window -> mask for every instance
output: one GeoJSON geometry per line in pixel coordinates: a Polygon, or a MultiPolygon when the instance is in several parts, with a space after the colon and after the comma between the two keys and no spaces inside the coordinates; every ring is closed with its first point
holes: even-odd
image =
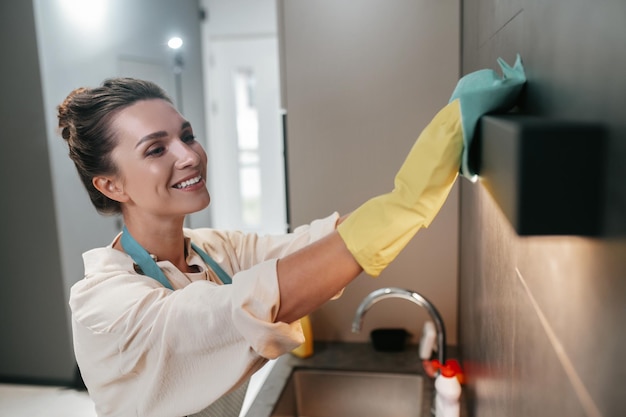
{"type": "Polygon", "coordinates": [[[256,80],[252,69],[240,68],[234,72],[234,89],[236,113],[236,126],[238,150],[239,178],[239,194],[242,208],[241,219],[246,227],[253,228],[260,227],[261,217],[261,177],[259,143],[259,117],[255,102],[255,96],[256,80]]]}

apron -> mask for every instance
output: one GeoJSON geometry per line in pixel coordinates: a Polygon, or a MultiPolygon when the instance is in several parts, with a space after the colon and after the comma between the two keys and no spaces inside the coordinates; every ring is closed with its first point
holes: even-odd
{"type": "MultiPolygon", "coordinates": [[[[124,250],[142,270],[144,275],[148,276],[156,280],[168,289],[173,290],[171,284],[163,272],[158,266],[156,262],[150,255],[132,236],[124,225],[121,240],[122,246],[124,250]]],[[[221,397],[204,410],[189,417],[237,417],[240,412],[247,389],[249,380],[233,391],[221,397]]],[[[203,260],[218,276],[221,281],[225,284],[232,284],[232,279],[209,255],[191,241],[191,246],[194,251],[200,255],[203,260]]]]}

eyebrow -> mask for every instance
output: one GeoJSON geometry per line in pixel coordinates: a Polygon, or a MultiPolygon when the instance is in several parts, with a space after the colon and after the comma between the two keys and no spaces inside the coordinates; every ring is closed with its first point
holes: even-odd
{"type": "MultiPolygon", "coordinates": [[[[162,138],[167,136],[169,134],[165,131],[158,131],[147,135],[141,138],[137,143],[135,147],[136,148],[140,146],[143,143],[147,141],[162,138]]],[[[191,123],[188,121],[184,121],[181,126],[181,130],[184,130],[191,127],[191,123]]]]}

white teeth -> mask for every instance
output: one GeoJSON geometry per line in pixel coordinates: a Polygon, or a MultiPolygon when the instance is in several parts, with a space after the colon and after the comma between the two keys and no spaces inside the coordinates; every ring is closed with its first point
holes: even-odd
{"type": "Polygon", "coordinates": [[[197,176],[197,177],[182,182],[175,185],[174,188],[180,189],[188,187],[197,183],[201,181],[202,177],[201,176],[197,176]]]}

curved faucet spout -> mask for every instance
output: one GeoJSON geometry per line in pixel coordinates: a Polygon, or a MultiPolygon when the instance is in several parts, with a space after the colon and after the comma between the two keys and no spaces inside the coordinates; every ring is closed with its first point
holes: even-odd
{"type": "Polygon", "coordinates": [[[446,339],[444,323],[438,311],[432,303],[424,297],[418,293],[405,289],[393,287],[386,287],[374,291],[365,297],[357,309],[352,325],[352,330],[355,334],[360,332],[365,314],[373,305],[382,300],[388,298],[400,298],[408,300],[426,309],[430,316],[434,322],[437,331],[438,353],[438,359],[442,365],[446,363],[446,339]]]}

